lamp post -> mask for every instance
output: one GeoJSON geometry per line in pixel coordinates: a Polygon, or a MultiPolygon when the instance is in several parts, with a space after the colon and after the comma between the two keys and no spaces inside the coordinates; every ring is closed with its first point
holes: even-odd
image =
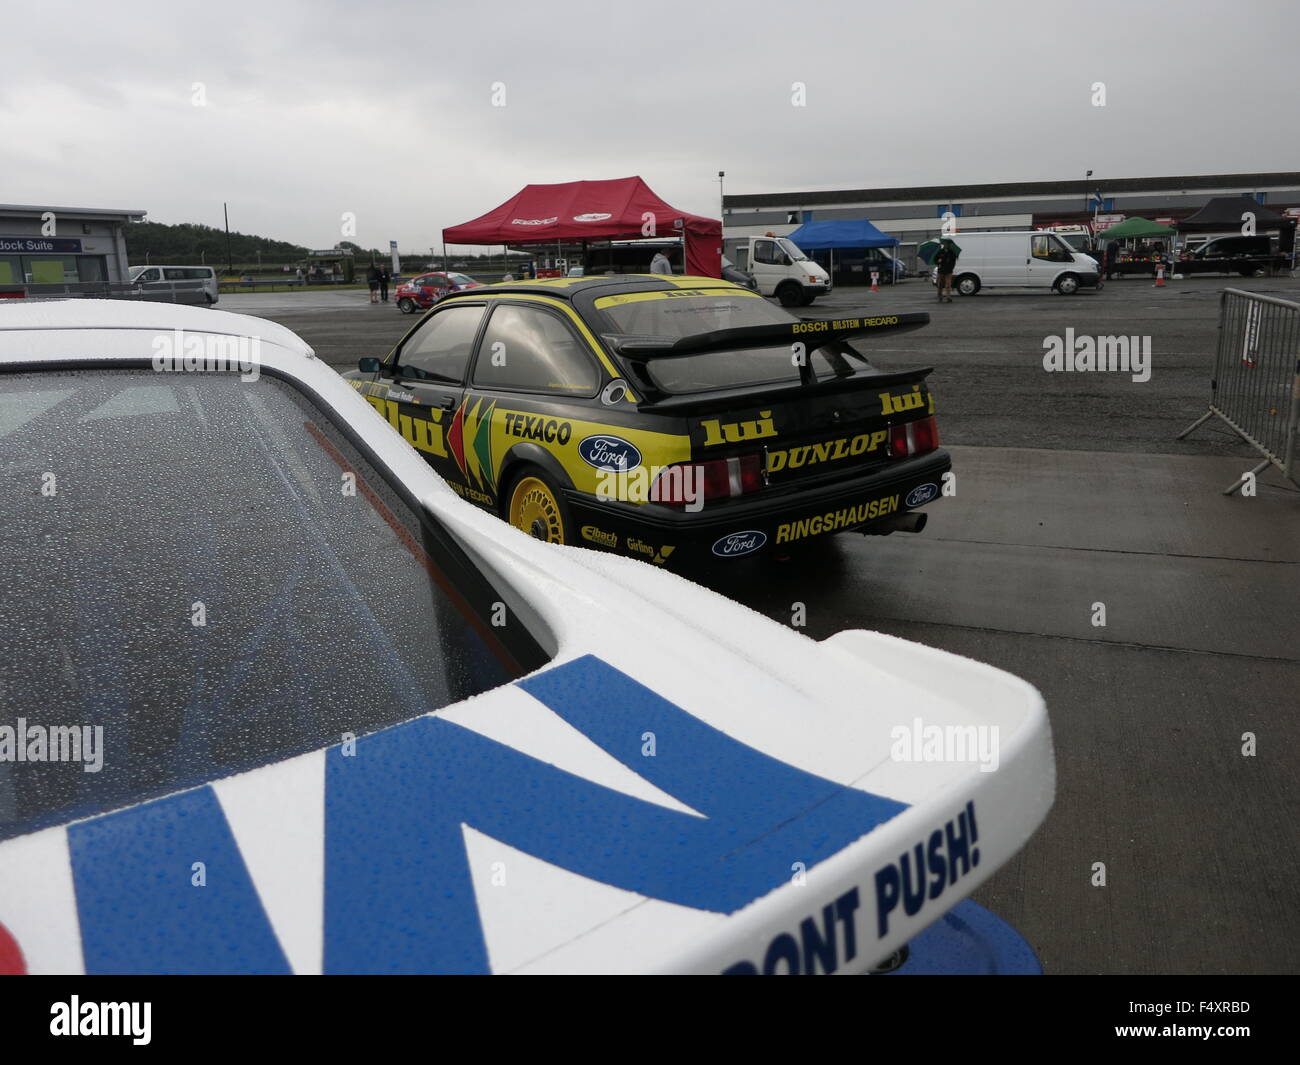
{"type": "Polygon", "coordinates": [[[1093,173],[1092,169],[1087,169],[1085,177],[1085,196],[1084,213],[1087,213],[1089,195],[1087,189],[1087,185],[1093,173]]]}
{"type": "Polygon", "coordinates": [[[228,219],[228,205],[223,202],[223,215],[225,222],[225,229],[228,258],[228,274],[233,276],[233,260],[228,219]]]}
{"type": "Polygon", "coordinates": [[[723,218],[725,197],[724,194],[724,185],[725,171],[719,170],[718,174],[720,202],[720,220],[725,228],[725,219],[723,218]]]}

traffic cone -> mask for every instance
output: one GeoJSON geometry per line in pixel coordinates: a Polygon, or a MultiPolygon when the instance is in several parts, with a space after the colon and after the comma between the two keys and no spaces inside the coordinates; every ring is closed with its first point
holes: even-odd
{"type": "Polygon", "coordinates": [[[1164,269],[1163,265],[1157,266],[1157,275],[1154,287],[1166,287],[1166,283],[1164,277],[1164,269]]]}
{"type": "Polygon", "coordinates": [[[878,271],[873,270],[871,273],[871,285],[870,292],[878,292],[878,271]]]}

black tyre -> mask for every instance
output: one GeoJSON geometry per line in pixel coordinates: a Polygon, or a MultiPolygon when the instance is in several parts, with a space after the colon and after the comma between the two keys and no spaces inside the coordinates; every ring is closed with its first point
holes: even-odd
{"type": "Polygon", "coordinates": [[[1077,294],[1080,286],[1078,276],[1068,273],[1061,276],[1056,282],[1055,287],[1058,292],[1065,295],[1072,295],[1077,294]]]}
{"type": "Polygon", "coordinates": [[[802,286],[795,282],[784,282],[776,289],[776,296],[783,307],[794,307],[802,305],[803,293],[802,286]]]}
{"type": "Polygon", "coordinates": [[[400,311],[405,314],[411,314],[415,309],[414,301],[407,297],[403,297],[397,301],[397,306],[400,311]]]}
{"type": "Polygon", "coordinates": [[[981,285],[978,277],[972,274],[964,274],[958,276],[953,283],[953,287],[957,293],[963,296],[972,296],[976,294],[980,291],[981,285]]]}

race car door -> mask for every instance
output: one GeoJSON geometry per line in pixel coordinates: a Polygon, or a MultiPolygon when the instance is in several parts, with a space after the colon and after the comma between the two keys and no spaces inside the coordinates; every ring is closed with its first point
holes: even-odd
{"type": "Polygon", "coordinates": [[[468,494],[469,486],[461,467],[452,456],[448,437],[464,392],[464,379],[484,315],[485,305],[455,302],[429,314],[420,325],[395,352],[394,362],[385,369],[391,377],[389,400],[396,403],[397,427],[404,438],[423,454],[437,472],[461,495],[468,494]]]}

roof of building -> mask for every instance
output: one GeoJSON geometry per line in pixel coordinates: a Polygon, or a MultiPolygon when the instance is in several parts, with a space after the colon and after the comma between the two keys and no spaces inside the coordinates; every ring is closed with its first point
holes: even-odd
{"type": "Polygon", "coordinates": [[[1078,178],[1061,181],[1014,182],[964,185],[797,191],[755,194],[727,195],[723,203],[727,209],[842,204],[848,202],[887,202],[891,201],[956,202],[981,198],[1086,195],[1100,188],[1104,195],[1164,190],[1253,189],[1273,187],[1300,187],[1300,172],[1275,172],[1269,173],[1149,177],[1141,178],[1078,178]]]}
{"type": "Polygon", "coordinates": [[[64,207],[49,205],[28,205],[0,204],[0,216],[8,214],[31,214],[38,215],[48,212],[65,216],[143,218],[147,215],[147,211],[140,209],[91,208],[81,207],[64,207]]]}

